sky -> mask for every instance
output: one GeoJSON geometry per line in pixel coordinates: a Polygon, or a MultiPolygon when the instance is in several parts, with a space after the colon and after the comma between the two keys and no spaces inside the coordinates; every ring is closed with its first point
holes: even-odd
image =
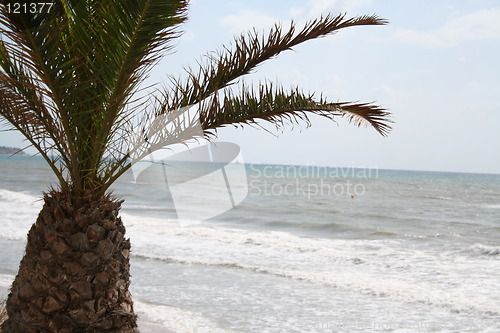
{"type": "MultiPolygon", "coordinates": [[[[306,92],[314,92],[332,101],[374,102],[392,112],[393,129],[387,138],[370,128],[358,128],[341,118],[336,122],[312,116],[312,126],[296,126],[271,134],[264,130],[250,127],[238,128],[228,127],[219,131],[218,140],[239,144],[245,163],[285,164],[437,171],[492,173],[500,173],[500,56],[500,0],[301,0],[242,1],[226,0],[193,0],[190,5],[189,20],[184,26],[184,36],[176,43],[174,52],[166,56],[154,69],[148,82],[167,82],[167,75],[182,75],[182,66],[195,66],[202,55],[228,44],[235,35],[253,28],[264,32],[277,21],[286,25],[293,19],[299,27],[309,20],[328,13],[345,13],[349,16],[375,14],[390,21],[388,26],[363,26],[344,29],[334,35],[304,43],[259,66],[256,71],[244,78],[246,82],[255,83],[264,80],[281,83],[284,87],[298,86],[306,92]]],[[[0,145],[21,147],[25,146],[20,135],[10,132],[0,132],[0,145]]]]}

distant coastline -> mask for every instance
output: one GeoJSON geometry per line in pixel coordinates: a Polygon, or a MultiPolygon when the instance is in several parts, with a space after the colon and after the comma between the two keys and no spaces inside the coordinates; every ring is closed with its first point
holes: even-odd
{"type": "Polygon", "coordinates": [[[27,154],[19,149],[20,148],[16,148],[0,146],[0,154],[14,154],[19,155],[26,156],[29,154],[27,154]]]}

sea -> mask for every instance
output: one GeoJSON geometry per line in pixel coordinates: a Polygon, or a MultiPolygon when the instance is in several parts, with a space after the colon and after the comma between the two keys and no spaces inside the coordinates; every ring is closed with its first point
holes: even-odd
{"type": "MultiPolygon", "coordinates": [[[[131,263],[131,290],[139,317],[168,332],[500,332],[500,174],[485,174],[384,170],[373,167],[332,167],[271,165],[235,163],[204,166],[199,163],[172,164],[156,162],[124,174],[112,189],[115,196],[124,200],[121,216],[132,244],[131,263]]],[[[41,157],[0,155],[0,287],[8,288],[17,271],[24,250],[27,233],[41,208],[43,192],[57,186],[53,175],[41,157]]]]}

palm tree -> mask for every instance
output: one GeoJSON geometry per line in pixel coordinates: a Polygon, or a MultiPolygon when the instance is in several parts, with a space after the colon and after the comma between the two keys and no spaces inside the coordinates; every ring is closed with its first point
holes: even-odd
{"type": "Polygon", "coordinates": [[[387,22],[375,16],[350,17],[329,15],[310,21],[299,30],[294,23],[286,28],[276,24],[264,37],[254,31],[239,36],[228,46],[208,55],[193,69],[186,69],[185,78],[171,78],[171,87],[158,89],[158,94],[139,98],[141,85],[152,67],[180,35],[180,26],[186,19],[188,0],[55,0],[44,5],[16,0],[0,4],[0,118],[7,126],[20,132],[46,161],[59,181],[45,196],[42,210],[28,234],[26,250],[6,303],[8,318],[1,326],[3,332],[136,332],[136,319],[129,290],[129,241],[118,213],[122,202],[110,194],[110,186],[133,164],[127,138],[137,131],[148,138],[148,146],[134,152],[136,160],[166,144],[165,135],[148,135],[151,125],[166,122],[171,111],[199,104],[199,119],[204,137],[213,138],[218,128],[231,124],[256,124],[265,120],[281,128],[287,124],[303,121],[309,124],[308,114],[317,114],[328,118],[345,117],[356,125],[369,124],[384,136],[389,130],[388,112],[374,105],[332,102],[306,94],[296,87],[289,90],[263,82],[255,89],[241,83],[238,78],[253,71],[258,65],[305,41],[331,34],[342,28],[360,25],[381,25],[387,22]]]}

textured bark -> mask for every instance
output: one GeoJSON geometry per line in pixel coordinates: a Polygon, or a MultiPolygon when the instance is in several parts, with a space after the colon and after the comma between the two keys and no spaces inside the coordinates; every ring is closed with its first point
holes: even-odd
{"type": "Polygon", "coordinates": [[[121,203],[108,197],[92,198],[79,197],[55,191],[45,195],[43,208],[28,234],[28,239],[25,254],[7,300],[6,306],[8,317],[1,327],[1,333],[41,333],[118,332],[123,333],[136,332],[136,316],[133,310],[133,304],[129,291],[129,240],[124,238],[125,229],[118,215],[121,203]]]}

